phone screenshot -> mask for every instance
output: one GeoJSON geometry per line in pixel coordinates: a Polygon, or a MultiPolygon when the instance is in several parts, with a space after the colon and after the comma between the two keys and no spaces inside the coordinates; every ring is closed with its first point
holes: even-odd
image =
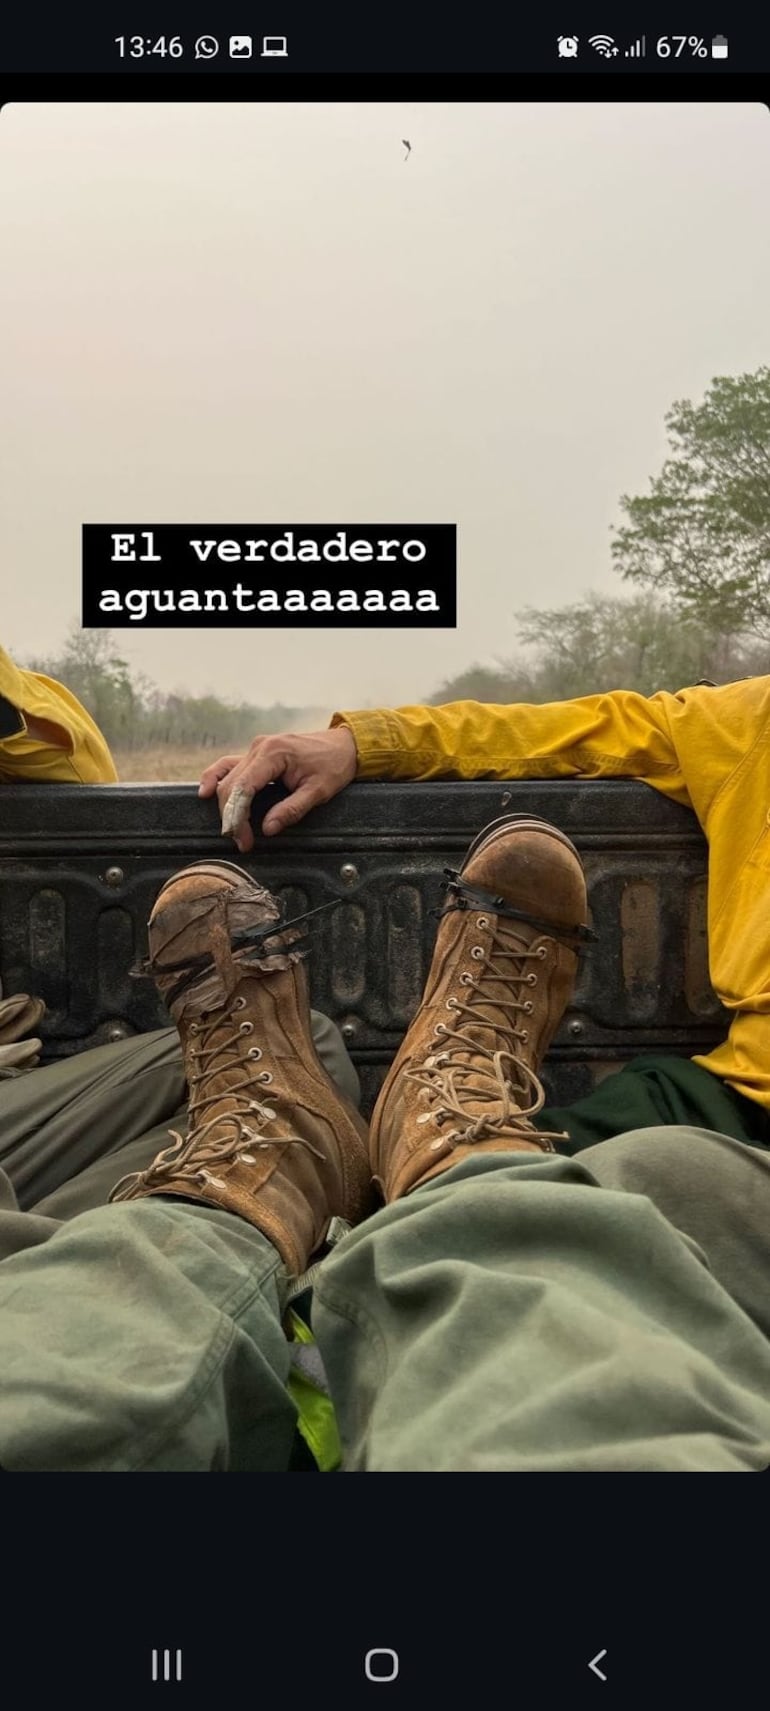
{"type": "Polygon", "coordinates": [[[2,1481],[15,1572],[10,1610],[36,1681],[93,1703],[333,1697],[340,1706],[498,1703],[523,1691],[550,1705],[756,1686],[763,1661],[736,1603],[751,1486],[637,1485],[631,1475],[770,1472],[770,290],[768,32],[719,17],[677,34],[640,14],[614,35],[500,21],[473,27],[208,14],[197,28],[159,8],[106,25],[13,23],[0,56],[0,550],[0,1465],[2,1481]],[[43,1562],[52,1604],[41,1648],[29,1601],[43,1562]],[[288,1480],[296,1474],[416,1474],[410,1481],[288,1480]],[[618,1474],[618,1487],[553,1476],[618,1474]]]}

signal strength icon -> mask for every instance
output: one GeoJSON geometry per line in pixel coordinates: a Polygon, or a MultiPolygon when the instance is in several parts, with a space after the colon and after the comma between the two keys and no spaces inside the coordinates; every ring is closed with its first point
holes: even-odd
{"type": "Polygon", "coordinates": [[[589,38],[589,43],[598,53],[607,58],[614,57],[619,51],[613,39],[607,35],[602,34],[600,35],[595,35],[589,38]]]}
{"type": "Polygon", "coordinates": [[[640,58],[645,57],[646,51],[646,38],[638,38],[625,52],[624,57],[631,58],[640,58]]]}

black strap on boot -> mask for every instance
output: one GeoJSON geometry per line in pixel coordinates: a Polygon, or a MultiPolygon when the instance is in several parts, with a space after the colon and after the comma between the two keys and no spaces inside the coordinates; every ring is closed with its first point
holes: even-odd
{"type": "MultiPolygon", "coordinates": [[[[215,966],[213,958],[205,953],[198,956],[185,958],[180,961],[161,963],[149,957],[128,972],[131,978],[140,979],[184,970],[184,976],[166,996],[166,1003],[169,1007],[199,976],[215,966]]],[[[336,898],[290,919],[285,918],[283,904],[279,919],[259,927],[242,929],[229,935],[231,950],[236,951],[253,946],[260,949],[266,940],[280,935],[327,909],[337,907],[342,900],[336,898]]],[[[300,941],[305,937],[305,933],[297,935],[300,941]]]]}
{"type": "Polygon", "coordinates": [[[589,943],[598,942],[598,936],[586,925],[578,925],[573,928],[562,927],[538,918],[527,912],[518,910],[507,904],[503,898],[470,886],[463,880],[459,871],[444,868],[445,879],[441,887],[453,899],[442,908],[433,912],[440,917],[453,910],[482,909],[494,914],[523,922],[579,953],[589,943]]]}

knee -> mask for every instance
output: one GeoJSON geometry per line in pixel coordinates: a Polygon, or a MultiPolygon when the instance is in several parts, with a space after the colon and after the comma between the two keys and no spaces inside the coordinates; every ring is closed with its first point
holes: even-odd
{"type": "Polygon", "coordinates": [[[587,1165],[601,1186],[647,1194],[674,1172],[678,1176],[689,1167],[701,1171],[705,1150],[714,1138],[710,1132],[685,1125],[661,1125],[628,1131],[581,1152],[580,1161],[587,1165]]]}

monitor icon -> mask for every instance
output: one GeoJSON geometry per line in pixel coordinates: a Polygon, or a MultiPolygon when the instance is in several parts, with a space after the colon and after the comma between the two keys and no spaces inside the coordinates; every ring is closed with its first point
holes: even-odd
{"type": "Polygon", "coordinates": [[[261,57],[287,57],[287,38],[282,36],[264,36],[261,57]]]}

